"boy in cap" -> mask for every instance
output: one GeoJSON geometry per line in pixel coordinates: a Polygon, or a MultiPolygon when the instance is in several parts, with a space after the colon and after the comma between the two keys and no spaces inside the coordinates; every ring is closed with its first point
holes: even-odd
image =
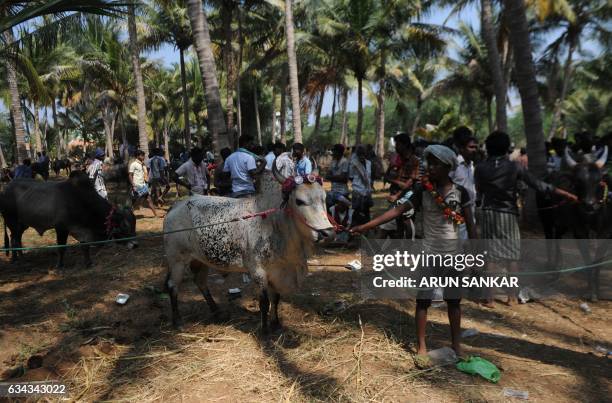
{"type": "MultiPolygon", "coordinates": [[[[430,145],[424,151],[423,155],[427,165],[427,176],[423,177],[420,183],[415,184],[412,193],[406,193],[407,197],[402,197],[396,207],[365,224],[352,228],[351,232],[361,233],[398,217],[405,212],[412,208],[421,210],[423,217],[424,240],[423,245],[426,252],[441,253],[455,253],[456,242],[439,242],[459,239],[459,223],[465,222],[470,239],[476,238],[476,232],[470,206],[472,202],[466,190],[462,187],[453,183],[448,175],[456,166],[456,157],[454,152],[448,147],[441,145],[430,145]]],[[[418,292],[415,314],[417,339],[417,355],[414,362],[420,367],[431,366],[427,354],[425,334],[427,321],[427,311],[431,303],[433,290],[418,292]]],[[[461,316],[460,297],[455,294],[451,296],[447,294],[449,290],[445,288],[444,297],[446,302],[451,334],[452,347],[458,356],[462,354],[460,342],[461,316]]]]}

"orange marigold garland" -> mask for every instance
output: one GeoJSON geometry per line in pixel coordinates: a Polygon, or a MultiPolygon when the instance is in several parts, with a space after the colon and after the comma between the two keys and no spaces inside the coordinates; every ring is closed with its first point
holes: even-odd
{"type": "Polygon", "coordinates": [[[436,203],[441,209],[446,218],[450,220],[456,224],[461,224],[465,222],[464,217],[459,213],[450,208],[443,198],[435,189],[432,183],[427,179],[429,177],[423,176],[421,180],[422,185],[424,189],[428,191],[436,203]]]}

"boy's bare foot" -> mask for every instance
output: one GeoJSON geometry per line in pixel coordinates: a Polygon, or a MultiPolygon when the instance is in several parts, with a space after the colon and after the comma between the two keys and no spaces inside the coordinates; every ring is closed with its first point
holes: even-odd
{"type": "Polygon", "coordinates": [[[460,344],[452,345],[452,349],[454,350],[457,357],[459,358],[463,357],[463,350],[460,344]]]}

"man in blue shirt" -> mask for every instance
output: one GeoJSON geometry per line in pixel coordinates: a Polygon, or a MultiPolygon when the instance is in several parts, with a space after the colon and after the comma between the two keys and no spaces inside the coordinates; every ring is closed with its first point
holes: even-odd
{"type": "Polygon", "coordinates": [[[247,135],[242,135],[239,140],[239,144],[240,148],[229,156],[225,161],[223,171],[226,175],[230,173],[232,182],[232,193],[230,196],[236,198],[242,198],[249,197],[255,193],[254,180],[256,176],[265,166],[265,160],[252,153],[249,149],[252,145],[252,138],[247,135]],[[258,160],[261,161],[258,168],[258,160]]]}
{"type": "Polygon", "coordinates": [[[294,143],[292,148],[293,152],[293,156],[296,162],[296,174],[301,176],[306,175],[312,173],[312,164],[309,158],[305,154],[305,148],[303,144],[299,143],[294,143]]]}
{"type": "Polygon", "coordinates": [[[21,178],[29,178],[29,179],[33,178],[33,172],[31,166],[31,159],[27,158],[23,160],[22,164],[18,166],[15,170],[14,175],[14,179],[21,178]]]}

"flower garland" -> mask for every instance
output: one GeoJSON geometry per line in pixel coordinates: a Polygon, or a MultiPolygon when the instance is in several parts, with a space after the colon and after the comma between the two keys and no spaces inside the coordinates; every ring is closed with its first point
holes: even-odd
{"type": "Polygon", "coordinates": [[[433,185],[429,180],[427,176],[423,176],[421,181],[423,188],[429,192],[436,203],[442,210],[446,218],[450,220],[455,224],[461,224],[465,222],[464,217],[459,213],[450,208],[443,198],[435,189],[433,185]]]}

